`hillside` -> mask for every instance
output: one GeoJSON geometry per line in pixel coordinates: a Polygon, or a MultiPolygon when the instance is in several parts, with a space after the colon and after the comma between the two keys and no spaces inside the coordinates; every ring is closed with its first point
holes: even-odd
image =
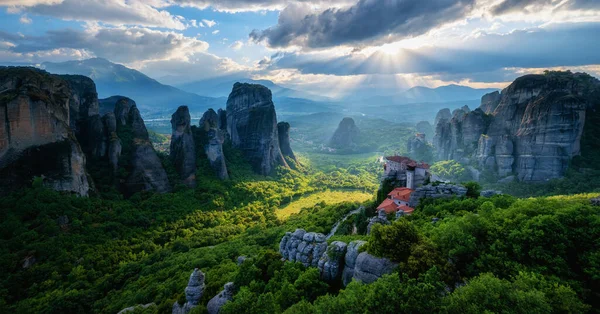
{"type": "Polygon", "coordinates": [[[74,74],[88,76],[95,81],[100,99],[116,95],[125,95],[136,100],[145,115],[167,110],[172,111],[181,105],[187,105],[200,113],[211,107],[221,105],[220,101],[211,97],[201,96],[197,94],[186,92],[174,87],[162,84],[140,72],[101,58],[95,58],[79,61],[70,61],[58,63],[45,62],[41,66],[49,72],[59,74],[74,74]]]}

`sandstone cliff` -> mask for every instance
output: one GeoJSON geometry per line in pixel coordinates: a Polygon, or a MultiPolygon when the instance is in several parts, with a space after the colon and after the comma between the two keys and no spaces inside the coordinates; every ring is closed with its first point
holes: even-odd
{"type": "Polygon", "coordinates": [[[74,97],[69,84],[59,77],[37,69],[16,67],[0,67],[0,119],[5,122],[0,126],[0,188],[4,192],[20,188],[31,184],[33,177],[42,177],[45,185],[60,191],[68,191],[83,195],[87,195],[93,185],[86,171],[86,158],[78,142],[70,128],[69,111],[70,98],[74,97]]]}
{"type": "Polygon", "coordinates": [[[298,162],[291,147],[290,142],[290,134],[289,136],[290,124],[287,122],[279,122],[277,125],[279,139],[280,149],[284,157],[288,157],[296,163],[298,162]]]}
{"type": "Polygon", "coordinates": [[[186,106],[180,106],[172,116],[171,120],[172,130],[172,134],[170,146],[170,157],[181,178],[186,185],[190,187],[194,187],[196,183],[196,153],[194,140],[191,129],[191,120],[188,107],[186,106]]]}
{"type": "Polygon", "coordinates": [[[347,117],[342,119],[329,142],[329,146],[334,148],[343,149],[348,149],[352,148],[356,145],[358,140],[359,130],[356,126],[355,121],[351,118],[347,117]]]}
{"type": "Polygon", "coordinates": [[[269,175],[277,165],[288,166],[282,155],[279,144],[277,125],[277,120],[271,92],[269,89],[261,85],[243,83],[235,83],[227,101],[226,115],[227,117],[227,130],[233,146],[241,150],[256,172],[265,175],[269,175]]]}
{"type": "Polygon", "coordinates": [[[150,141],[148,133],[140,113],[135,103],[130,99],[123,97],[118,100],[114,110],[117,123],[117,132],[122,144],[122,156],[128,159],[125,166],[127,169],[128,174],[123,183],[123,191],[127,196],[137,192],[153,190],[162,193],[170,191],[170,185],[165,171],[150,141]]]}
{"type": "Polygon", "coordinates": [[[572,158],[580,154],[580,144],[585,125],[586,115],[596,112],[599,101],[600,82],[587,74],[566,72],[551,72],[543,75],[528,75],[518,78],[499,95],[489,94],[483,97],[481,108],[469,113],[460,112],[449,120],[441,119],[437,125],[434,143],[440,159],[453,159],[471,161],[476,161],[481,169],[491,170],[500,177],[515,175],[519,181],[541,181],[561,177],[566,170],[572,158]]]}
{"type": "Polygon", "coordinates": [[[219,110],[219,115],[212,109],[210,109],[204,113],[199,123],[201,140],[204,144],[204,151],[208,159],[211,166],[219,178],[223,180],[229,178],[224,154],[222,146],[224,142],[226,130],[225,122],[223,118],[225,113],[223,110],[219,110]]]}

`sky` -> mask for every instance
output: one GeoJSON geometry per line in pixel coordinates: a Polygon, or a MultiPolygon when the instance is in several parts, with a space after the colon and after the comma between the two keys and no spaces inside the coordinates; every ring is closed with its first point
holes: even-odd
{"type": "Polygon", "coordinates": [[[432,87],[457,84],[480,88],[503,88],[518,76],[550,70],[584,71],[600,78],[600,0],[0,0],[0,63],[8,64],[54,62],[101,57],[138,70],[164,83],[179,84],[222,76],[271,80],[285,86],[327,96],[336,97],[360,86],[400,90],[419,85],[432,87]]]}

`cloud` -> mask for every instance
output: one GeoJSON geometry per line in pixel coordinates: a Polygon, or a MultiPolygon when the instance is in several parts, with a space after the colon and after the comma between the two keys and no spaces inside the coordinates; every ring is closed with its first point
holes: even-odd
{"type": "Polygon", "coordinates": [[[561,0],[504,0],[491,8],[491,14],[498,15],[516,12],[521,12],[526,11],[530,13],[534,13],[544,8],[551,7],[556,11],[567,10],[589,10],[600,9],[600,1],[594,0],[569,0],[565,1],[561,0]]]}
{"type": "Polygon", "coordinates": [[[210,28],[211,28],[217,24],[214,20],[210,20],[204,19],[203,18],[202,23],[210,28]]]}
{"type": "Polygon", "coordinates": [[[321,6],[334,7],[339,7],[348,5],[356,2],[356,0],[170,0],[174,3],[181,6],[190,6],[200,9],[213,8],[214,10],[228,12],[232,13],[237,12],[246,12],[251,11],[258,12],[268,10],[281,10],[291,3],[305,3],[317,7],[321,6]]]}
{"type": "Polygon", "coordinates": [[[219,30],[215,30],[211,33],[214,35],[218,34],[220,31],[219,30]]]}
{"type": "Polygon", "coordinates": [[[243,47],[244,43],[241,41],[235,41],[234,43],[229,46],[231,48],[236,51],[241,49],[243,47]]]}
{"type": "Polygon", "coordinates": [[[165,10],[159,10],[158,8],[167,4],[160,0],[149,1],[137,0],[105,0],[101,1],[91,0],[35,1],[29,1],[14,3],[19,1],[7,0],[0,0],[0,5],[8,5],[18,9],[19,12],[25,12],[33,14],[48,16],[68,20],[99,22],[114,25],[136,25],[150,27],[157,27],[182,30],[186,28],[185,22],[183,18],[171,14],[165,10]]]}
{"type": "Polygon", "coordinates": [[[64,0],[0,0],[0,6],[33,6],[42,4],[49,5],[61,3],[64,0]]]}
{"type": "Polygon", "coordinates": [[[25,24],[31,24],[32,22],[32,20],[25,15],[22,15],[19,20],[20,23],[25,24]]]}
{"type": "Polygon", "coordinates": [[[279,47],[298,46],[308,48],[322,48],[340,45],[369,45],[393,41],[423,34],[444,24],[458,20],[467,16],[474,8],[475,0],[402,1],[398,0],[390,1],[360,0],[354,5],[343,9],[331,8],[319,13],[312,13],[312,6],[305,4],[291,4],[280,13],[278,24],[264,30],[255,30],[249,35],[255,42],[264,42],[271,47],[279,47]]]}
{"type": "Polygon", "coordinates": [[[403,49],[391,54],[378,50],[370,54],[354,53],[338,56],[332,56],[327,53],[285,53],[281,52],[261,61],[258,65],[268,70],[296,69],[305,74],[343,75],[406,74],[440,75],[453,80],[471,78],[498,82],[501,78],[509,76],[513,71],[506,72],[505,68],[537,68],[563,66],[580,66],[600,64],[600,41],[589,40],[600,32],[600,24],[559,24],[546,27],[515,31],[506,35],[494,34],[483,34],[446,46],[430,46],[417,49],[403,49]]]}
{"type": "Polygon", "coordinates": [[[0,39],[11,43],[15,46],[9,48],[9,52],[24,54],[37,53],[65,48],[86,51],[93,55],[124,63],[140,61],[177,59],[184,60],[195,53],[207,51],[209,44],[194,37],[186,37],[180,33],[153,30],[145,28],[99,28],[82,31],[68,29],[48,31],[44,36],[21,36],[0,32],[0,39]]]}

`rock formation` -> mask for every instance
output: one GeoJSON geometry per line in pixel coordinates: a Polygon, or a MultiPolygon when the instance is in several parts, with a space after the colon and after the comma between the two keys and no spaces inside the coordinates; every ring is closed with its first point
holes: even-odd
{"type": "Polygon", "coordinates": [[[297,160],[291,148],[289,132],[290,128],[290,124],[286,122],[280,122],[277,124],[280,149],[283,156],[291,159],[297,163],[297,160]]]}
{"type": "Polygon", "coordinates": [[[349,243],[347,247],[346,254],[344,258],[344,262],[342,278],[343,285],[346,286],[351,282],[354,276],[354,271],[356,264],[356,260],[359,254],[360,247],[367,243],[366,241],[357,240],[349,243]]]}
{"type": "Polygon", "coordinates": [[[235,292],[235,287],[233,282],[229,282],[224,285],[224,289],[216,296],[211,299],[207,304],[207,310],[209,314],[218,314],[222,306],[227,302],[232,300],[235,292]]]}
{"type": "Polygon", "coordinates": [[[264,175],[269,175],[277,165],[288,166],[284,159],[280,149],[278,135],[276,114],[274,105],[272,101],[272,95],[270,90],[262,85],[242,83],[235,83],[227,101],[226,115],[227,117],[227,130],[233,146],[241,150],[252,166],[257,173],[264,175]]]}
{"type": "Polygon", "coordinates": [[[465,196],[467,192],[467,188],[463,186],[459,185],[445,184],[443,184],[422,186],[415,189],[411,194],[409,201],[409,207],[415,208],[419,203],[421,199],[426,198],[441,198],[460,197],[465,196]]]}
{"type": "Polygon", "coordinates": [[[194,139],[191,130],[191,119],[188,107],[186,106],[180,106],[172,116],[171,120],[172,130],[172,134],[170,146],[170,157],[184,184],[190,187],[195,187],[196,183],[196,153],[194,139]]]}
{"type": "Polygon", "coordinates": [[[371,218],[370,217],[369,223],[367,227],[367,234],[370,234],[372,227],[376,224],[382,224],[387,225],[391,223],[387,218],[387,216],[384,210],[379,210],[377,214],[378,215],[371,218]]]}
{"type": "Polygon", "coordinates": [[[73,192],[85,197],[93,186],[86,171],[86,158],[81,147],[69,126],[69,100],[74,97],[69,84],[59,77],[37,69],[16,67],[0,67],[0,119],[5,122],[0,126],[0,186],[4,192],[31,185],[31,180],[35,177],[42,177],[44,185],[56,190],[73,192]]]}
{"type": "Polygon", "coordinates": [[[117,314],[124,314],[138,311],[142,311],[147,309],[151,307],[155,307],[157,305],[154,303],[150,303],[146,304],[140,304],[133,306],[125,308],[118,312],[117,314]]]}
{"type": "Polygon", "coordinates": [[[415,126],[417,133],[420,133],[425,134],[426,138],[429,139],[433,138],[435,131],[433,127],[430,123],[429,121],[420,121],[415,126]]]}
{"type": "Polygon", "coordinates": [[[85,76],[77,75],[60,75],[59,77],[66,81],[71,91],[69,106],[70,115],[69,124],[74,133],[79,133],[81,127],[87,123],[89,118],[99,114],[99,109],[98,96],[95,84],[92,79],[85,76]]]}
{"type": "Polygon", "coordinates": [[[177,301],[173,304],[172,311],[173,314],[185,314],[189,313],[192,309],[199,305],[201,299],[205,288],[205,276],[203,272],[196,268],[192,273],[189,280],[188,285],[185,289],[186,303],[181,306],[177,301]]]}
{"type": "Polygon", "coordinates": [[[366,252],[361,252],[357,257],[355,263],[355,267],[354,271],[353,278],[357,280],[367,284],[371,283],[375,281],[381,277],[386,274],[392,273],[394,269],[399,265],[392,262],[388,259],[384,258],[379,258],[369,254],[366,252]]]}
{"type": "Polygon", "coordinates": [[[438,125],[441,120],[449,120],[452,118],[452,114],[450,110],[451,109],[444,108],[438,112],[435,118],[434,127],[434,128],[438,125]]]}
{"type": "Polygon", "coordinates": [[[481,104],[479,108],[485,113],[488,114],[493,114],[498,105],[501,99],[501,96],[499,91],[494,91],[496,92],[489,93],[483,96],[481,100],[481,104]]]}
{"type": "Polygon", "coordinates": [[[343,149],[350,149],[356,146],[358,139],[359,133],[359,129],[356,127],[355,122],[352,118],[346,117],[342,119],[329,142],[329,146],[334,148],[343,149]]]}
{"type": "Polygon", "coordinates": [[[552,72],[542,75],[528,75],[518,78],[500,94],[493,93],[483,96],[481,108],[469,113],[460,113],[449,119],[440,119],[437,125],[434,143],[440,159],[452,159],[470,161],[476,161],[481,169],[491,170],[500,177],[515,175],[518,181],[542,181],[563,176],[572,158],[580,154],[580,143],[584,128],[587,114],[595,114],[600,97],[600,81],[582,73],[560,72],[552,72]]]}
{"type": "MultiPolygon", "coordinates": [[[[143,120],[135,102],[127,97],[114,96],[109,98],[113,103],[113,113],[107,112],[102,119],[105,133],[107,151],[106,156],[109,165],[114,173],[121,166],[126,168],[127,177],[121,179],[120,188],[127,197],[137,192],[153,190],[162,193],[170,191],[170,185],[166,173],[151,142],[143,120]],[[127,158],[126,165],[118,165],[121,158],[127,158]]],[[[100,100],[106,110],[110,107],[105,100],[100,100]]]]}
{"type": "Polygon", "coordinates": [[[205,132],[206,136],[205,140],[204,151],[212,167],[219,178],[223,180],[229,178],[227,170],[226,162],[222,146],[223,145],[226,131],[222,127],[224,111],[220,110],[218,115],[213,109],[210,109],[204,113],[200,121],[200,132],[205,132]]]}
{"type": "Polygon", "coordinates": [[[294,233],[287,232],[280,242],[280,252],[284,259],[285,259],[302,263],[306,266],[310,266],[317,267],[319,263],[319,260],[327,248],[326,236],[320,233],[307,232],[301,229],[297,229],[294,233]]]}
{"type": "Polygon", "coordinates": [[[340,241],[335,241],[328,245],[323,234],[318,233],[308,232],[302,229],[298,229],[293,232],[287,232],[282,239],[280,243],[279,249],[283,259],[294,262],[300,262],[307,266],[318,267],[323,280],[331,282],[342,280],[344,286],[351,282],[353,278],[364,282],[369,283],[380,277],[384,274],[391,273],[397,265],[384,258],[378,258],[364,252],[359,254],[359,248],[367,242],[361,241],[353,241],[348,244],[340,241]]]}
{"type": "Polygon", "coordinates": [[[341,277],[343,270],[345,254],[346,254],[347,244],[343,242],[339,241],[333,241],[327,248],[325,253],[321,257],[319,260],[318,265],[322,279],[329,282],[333,282],[339,280],[341,277]]]}

